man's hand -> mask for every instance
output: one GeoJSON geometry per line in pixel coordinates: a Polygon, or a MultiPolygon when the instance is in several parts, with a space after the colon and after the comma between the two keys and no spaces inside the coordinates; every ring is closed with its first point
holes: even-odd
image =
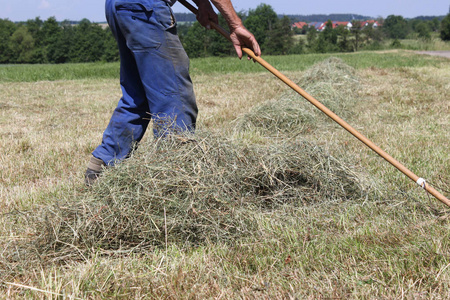
{"type": "MultiPolygon", "coordinates": [[[[230,0],[211,0],[211,1],[222,14],[227,22],[230,29],[230,37],[238,57],[241,59],[243,55],[242,51],[242,47],[247,47],[253,50],[256,56],[260,56],[261,52],[260,47],[253,34],[246,29],[242,23],[242,21],[238,16],[235,11],[230,0]]],[[[210,0],[193,0],[198,5],[198,12],[197,19],[201,25],[209,29],[210,29],[210,22],[218,24],[218,17],[211,5],[210,0]]]]}
{"type": "MultiPolygon", "coordinates": [[[[261,52],[260,47],[253,34],[248,31],[244,26],[241,26],[234,28],[230,34],[230,37],[236,52],[239,58],[241,59],[243,55],[242,51],[242,47],[247,47],[251,49],[252,49],[256,56],[260,56],[261,52]]],[[[252,59],[249,56],[248,59],[252,59]]]]}
{"type": "Polygon", "coordinates": [[[210,29],[211,28],[210,23],[211,22],[218,24],[218,17],[211,5],[211,3],[207,0],[194,0],[198,7],[198,10],[197,19],[202,26],[208,29],[210,29]]]}
{"type": "MultiPolygon", "coordinates": [[[[236,13],[234,9],[230,0],[210,0],[214,5],[221,13],[224,17],[228,24],[230,31],[230,37],[235,48],[237,54],[239,58],[242,58],[242,47],[248,47],[254,51],[255,55],[260,56],[261,52],[259,45],[255,38],[253,34],[246,29],[243,24],[242,21],[236,13]]],[[[203,0],[196,0],[201,1],[203,0]]]]}

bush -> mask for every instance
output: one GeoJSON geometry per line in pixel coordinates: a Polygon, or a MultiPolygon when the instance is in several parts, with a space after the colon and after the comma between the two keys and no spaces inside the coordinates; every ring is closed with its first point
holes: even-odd
{"type": "Polygon", "coordinates": [[[445,41],[450,41],[450,14],[449,14],[442,20],[441,25],[440,38],[445,41]]]}

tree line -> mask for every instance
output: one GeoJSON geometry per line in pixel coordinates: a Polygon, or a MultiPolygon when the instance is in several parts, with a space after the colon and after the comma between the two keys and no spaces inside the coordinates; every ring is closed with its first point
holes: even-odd
{"type": "Polygon", "coordinates": [[[0,19],[0,63],[60,63],[75,62],[118,61],[118,51],[116,43],[109,29],[107,28],[103,29],[99,24],[93,23],[85,18],[76,25],[69,21],[57,22],[53,16],[44,21],[39,18],[32,19],[18,24],[4,19],[0,19]]]}
{"type": "MultiPolygon", "coordinates": [[[[362,22],[357,20],[350,21],[352,25],[350,30],[342,26],[334,27],[331,20],[327,21],[324,29],[320,32],[313,26],[306,26],[302,28],[292,28],[293,20],[287,16],[278,17],[271,6],[266,4],[261,4],[255,9],[250,9],[246,15],[241,14],[245,26],[254,34],[260,45],[264,54],[269,55],[339,52],[349,52],[358,51],[363,49],[374,50],[382,49],[384,40],[392,40],[391,47],[399,47],[401,39],[416,38],[425,40],[431,40],[433,33],[439,32],[442,40],[450,40],[445,32],[450,31],[450,14],[443,18],[423,18],[408,20],[400,16],[391,15],[384,19],[378,20],[382,27],[374,27],[372,23],[367,26],[362,22]],[[302,35],[306,38],[294,38],[295,35],[302,35]]],[[[233,49],[215,31],[206,31],[198,23],[192,26],[181,28],[181,36],[186,50],[191,57],[200,57],[233,54],[233,49]]],[[[225,26],[224,20],[220,18],[221,25],[225,26]]]]}
{"type": "MultiPolygon", "coordinates": [[[[324,30],[318,32],[314,26],[292,29],[293,20],[287,16],[278,16],[271,6],[266,4],[261,4],[256,9],[251,9],[246,13],[239,13],[246,27],[253,33],[260,44],[264,54],[273,55],[336,52],[350,52],[365,49],[375,50],[381,47],[381,43],[386,39],[392,39],[393,46],[401,40],[412,36],[426,40],[431,38],[433,32],[438,32],[443,40],[450,40],[450,14],[441,20],[437,18],[427,18],[408,20],[400,16],[391,15],[384,20],[379,20],[383,26],[378,28],[371,26],[363,26],[362,22],[354,20],[350,30],[340,26],[334,28],[331,21],[327,22],[324,30]],[[302,35],[302,38],[295,38],[294,35],[302,35]]],[[[58,22],[53,16],[44,21],[38,18],[19,23],[15,23],[5,19],[0,19],[0,63],[54,63],[112,61],[119,61],[119,56],[116,43],[108,27],[104,28],[100,25],[84,19],[75,25],[69,21],[58,22]]],[[[184,15],[179,20],[178,30],[181,41],[190,57],[225,56],[234,55],[234,50],[230,43],[213,30],[206,30],[197,22],[192,22],[192,16],[184,15]]],[[[219,24],[226,28],[226,21],[219,15],[219,24]]]]}

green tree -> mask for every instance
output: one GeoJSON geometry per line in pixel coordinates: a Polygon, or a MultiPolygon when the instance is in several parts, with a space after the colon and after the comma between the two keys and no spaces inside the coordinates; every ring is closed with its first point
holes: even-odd
{"type": "Polygon", "coordinates": [[[30,59],[29,63],[46,63],[47,61],[46,51],[43,45],[44,39],[43,35],[42,28],[44,22],[40,18],[39,16],[34,19],[30,19],[26,21],[24,25],[26,26],[28,31],[33,38],[34,42],[34,49],[30,59]]]}
{"type": "Polygon", "coordinates": [[[306,44],[304,39],[300,38],[298,42],[296,43],[294,43],[293,47],[290,48],[288,53],[291,54],[304,54],[305,52],[305,48],[306,44]]]}
{"type": "Polygon", "coordinates": [[[303,31],[303,30],[302,28],[294,27],[293,30],[294,34],[299,35],[299,34],[303,34],[307,31],[303,31]]]}
{"type": "Polygon", "coordinates": [[[349,52],[353,51],[353,49],[351,43],[349,39],[350,33],[350,31],[344,28],[342,28],[342,31],[339,27],[338,31],[338,35],[342,37],[338,43],[339,51],[342,52],[349,52]]]}
{"type": "Polygon", "coordinates": [[[440,35],[441,39],[445,41],[450,41],[450,12],[441,22],[441,26],[440,35]]]}
{"type": "Polygon", "coordinates": [[[353,43],[353,51],[358,51],[361,46],[362,42],[362,23],[359,21],[354,20],[353,22],[352,20],[351,34],[352,34],[354,38],[353,43]]]}
{"type": "Polygon", "coordinates": [[[199,22],[195,22],[190,28],[187,33],[183,40],[185,50],[189,57],[194,58],[200,57],[204,57],[208,56],[209,36],[208,38],[206,29],[201,26],[199,22]]]}
{"type": "Polygon", "coordinates": [[[62,37],[62,29],[54,17],[49,17],[43,24],[41,30],[42,41],[41,42],[41,46],[43,49],[46,57],[46,61],[53,63],[56,62],[58,56],[60,51],[58,48],[64,45],[58,42],[62,37]]]}
{"type": "Polygon", "coordinates": [[[369,24],[365,26],[364,26],[361,31],[362,39],[365,43],[363,47],[367,50],[381,50],[383,47],[381,43],[383,39],[383,31],[380,29],[373,26],[373,24],[369,24]]]}
{"type": "MultiPolygon", "coordinates": [[[[231,43],[225,38],[214,30],[207,30],[206,35],[207,33],[209,43],[208,48],[208,54],[215,56],[227,56],[234,55],[235,51],[231,43]]],[[[220,13],[218,16],[219,21],[219,25],[224,28],[228,27],[224,17],[220,13]]],[[[237,14],[243,19],[242,13],[237,14]]]]}
{"type": "Polygon", "coordinates": [[[383,28],[386,34],[389,38],[396,39],[405,39],[409,32],[409,28],[408,23],[402,16],[389,15],[385,20],[383,26],[383,28]]]}
{"type": "Polygon", "coordinates": [[[417,31],[416,28],[420,23],[424,22],[426,22],[420,19],[413,19],[408,21],[409,26],[414,32],[417,31]]]}
{"type": "Polygon", "coordinates": [[[440,26],[440,22],[438,18],[436,17],[432,19],[429,23],[430,29],[434,32],[440,31],[439,30],[440,26]]]}
{"type": "Polygon", "coordinates": [[[119,52],[118,48],[117,43],[109,27],[104,29],[104,38],[105,36],[104,43],[104,52],[102,58],[103,61],[110,62],[118,61],[119,59],[119,52]]]}
{"type": "Polygon", "coordinates": [[[13,22],[6,19],[0,19],[0,63],[10,63],[13,56],[13,54],[10,48],[10,46],[9,42],[11,37],[16,30],[16,26],[13,22]]]}
{"type": "Polygon", "coordinates": [[[34,48],[35,44],[34,39],[26,26],[20,26],[13,34],[10,38],[9,43],[9,47],[14,54],[13,61],[19,63],[28,63],[32,62],[34,48]]]}
{"type": "Polygon", "coordinates": [[[263,3],[259,5],[256,9],[252,10],[252,9],[249,10],[248,15],[244,22],[245,27],[251,31],[254,35],[260,45],[264,45],[266,39],[268,35],[268,32],[272,30],[278,19],[277,15],[271,6],[263,3]]]}
{"type": "MultiPolygon", "coordinates": [[[[214,30],[207,30],[196,21],[188,30],[186,34],[181,35],[180,38],[187,53],[190,58],[213,56],[226,56],[235,55],[235,50],[231,43],[225,38],[214,30]]],[[[219,25],[226,28],[227,24],[224,18],[220,13],[218,16],[219,25]]],[[[237,14],[242,18],[244,18],[241,12],[237,14]]]]}
{"type": "Polygon", "coordinates": [[[307,33],[307,47],[311,50],[314,48],[317,41],[317,37],[318,35],[317,31],[315,27],[311,26],[307,33]]]}
{"type": "Polygon", "coordinates": [[[191,23],[189,23],[185,22],[187,23],[177,24],[177,33],[180,38],[181,41],[183,41],[183,39],[186,35],[188,33],[189,29],[193,24],[193,22],[191,23]]]}
{"type": "Polygon", "coordinates": [[[72,50],[74,38],[74,26],[67,20],[60,23],[61,29],[54,45],[52,45],[53,50],[50,60],[53,63],[65,63],[70,61],[70,54],[72,50]]]}
{"type": "Polygon", "coordinates": [[[39,18],[41,17],[37,17],[34,19],[30,19],[26,21],[25,26],[26,26],[28,31],[32,36],[35,41],[36,41],[36,45],[39,46],[41,41],[42,41],[42,37],[41,28],[43,24],[43,21],[39,18]]]}
{"type": "Polygon", "coordinates": [[[83,19],[74,29],[73,47],[71,47],[70,58],[71,62],[92,62],[99,61],[102,59],[104,48],[104,34],[102,28],[97,24],[91,23],[88,19],[83,19]]]}
{"type": "Polygon", "coordinates": [[[383,31],[379,28],[374,27],[373,24],[369,24],[366,26],[364,26],[363,30],[362,28],[362,33],[365,35],[368,42],[374,41],[376,42],[380,42],[384,39],[383,35],[383,31]]]}
{"type": "Polygon", "coordinates": [[[319,35],[318,39],[317,39],[313,49],[313,52],[318,53],[325,53],[329,52],[328,42],[325,39],[323,35],[319,35]]]}
{"type": "Polygon", "coordinates": [[[331,20],[328,20],[326,23],[325,27],[321,34],[323,35],[325,41],[333,45],[336,45],[337,43],[337,34],[335,30],[333,28],[333,24],[331,20]]]}
{"type": "Polygon", "coordinates": [[[415,29],[418,34],[418,37],[425,40],[430,40],[431,38],[431,30],[427,22],[422,22],[418,24],[415,29]]]}
{"type": "Polygon", "coordinates": [[[293,38],[293,33],[291,29],[291,23],[290,19],[285,15],[283,18],[277,21],[272,30],[268,31],[268,36],[265,42],[264,47],[266,54],[281,55],[287,54],[292,47],[294,43],[293,38]]]}
{"type": "Polygon", "coordinates": [[[319,37],[315,44],[314,48],[314,52],[321,53],[334,52],[338,51],[337,40],[338,39],[336,31],[333,29],[333,25],[331,20],[328,20],[323,31],[319,34],[319,37]]]}

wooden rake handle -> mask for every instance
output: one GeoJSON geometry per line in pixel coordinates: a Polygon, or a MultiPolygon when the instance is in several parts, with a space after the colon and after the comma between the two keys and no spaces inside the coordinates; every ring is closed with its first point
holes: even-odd
{"type": "MultiPolygon", "coordinates": [[[[250,48],[243,47],[242,51],[277,77],[316,107],[354,136],[391,164],[423,188],[437,199],[450,207],[450,200],[426,183],[424,179],[416,175],[391,156],[368,139],[329,109],[280,72],[260,57],[255,55],[255,54],[250,48]]],[[[211,22],[210,25],[213,28],[231,42],[229,33],[216,23],[211,22]]],[[[198,10],[185,0],[178,0],[179,2],[196,15],[198,14],[198,10]]]]}

